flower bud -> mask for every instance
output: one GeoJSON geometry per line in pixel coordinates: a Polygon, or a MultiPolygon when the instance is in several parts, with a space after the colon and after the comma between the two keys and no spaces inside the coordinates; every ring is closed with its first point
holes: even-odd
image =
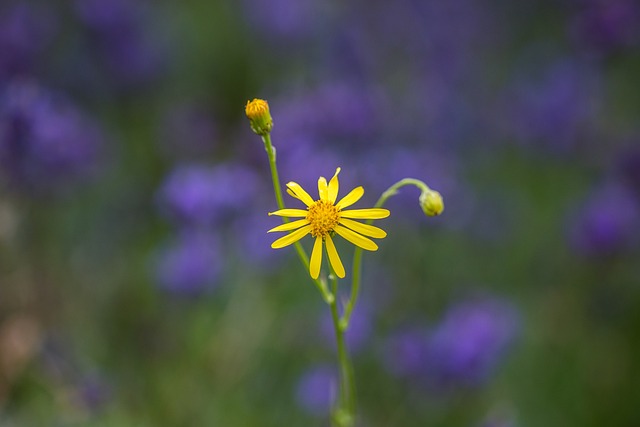
{"type": "Polygon", "coordinates": [[[254,99],[251,101],[247,101],[245,111],[246,115],[250,121],[251,127],[254,132],[259,135],[264,136],[270,133],[273,126],[273,122],[267,101],[260,99],[254,99]]]}
{"type": "Polygon", "coordinates": [[[424,213],[428,216],[436,216],[442,213],[444,209],[444,205],[442,197],[440,193],[430,189],[426,189],[428,190],[422,192],[419,198],[419,202],[422,209],[424,213]]]}

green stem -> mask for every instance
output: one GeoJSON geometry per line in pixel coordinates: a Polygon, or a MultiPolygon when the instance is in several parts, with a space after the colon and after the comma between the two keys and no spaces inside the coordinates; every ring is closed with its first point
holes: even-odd
{"type": "MultiPolygon", "coordinates": [[[[276,153],[271,141],[270,134],[262,135],[262,139],[268,156],[274,192],[279,209],[286,209],[282,195],[281,188],[276,163],[276,153]]],[[[318,279],[314,279],[314,283],[321,293],[324,300],[328,303],[335,301],[335,297],[328,289],[325,282],[318,279]]],[[[299,258],[307,270],[309,269],[309,258],[300,242],[295,242],[294,245],[299,258]]],[[[289,219],[286,217],[282,217],[283,223],[288,223],[289,219]]]]}
{"type": "MultiPolygon", "coordinates": [[[[352,427],[355,422],[356,400],[354,375],[352,365],[346,348],[345,337],[346,330],[341,327],[337,304],[335,299],[329,303],[336,337],[336,344],[339,367],[340,386],[338,403],[332,415],[332,419],[334,427],[352,427]]],[[[337,278],[331,267],[330,281],[331,280],[333,296],[337,295],[337,278]]]]}
{"type": "MultiPolygon", "coordinates": [[[[355,247],[352,268],[352,276],[351,295],[345,307],[344,313],[340,321],[340,327],[344,332],[348,328],[352,313],[358,298],[361,279],[362,248],[355,247]]],[[[374,207],[379,208],[383,207],[386,202],[389,198],[397,193],[400,188],[407,185],[413,185],[419,188],[421,192],[428,191],[429,187],[423,182],[419,180],[411,178],[406,178],[397,182],[388,188],[379,198],[374,207]]],[[[371,223],[370,219],[367,223],[371,223]]]]}

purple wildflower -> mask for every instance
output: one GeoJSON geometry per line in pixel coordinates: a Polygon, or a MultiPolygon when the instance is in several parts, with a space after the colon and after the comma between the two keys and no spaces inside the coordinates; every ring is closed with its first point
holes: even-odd
{"type": "Polygon", "coordinates": [[[517,83],[509,96],[508,111],[505,116],[509,118],[509,130],[520,142],[540,145],[561,153],[571,150],[590,133],[594,119],[598,109],[600,91],[597,73],[588,64],[566,59],[550,64],[538,77],[526,78],[517,83]]]}
{"type": "Polygon", "coordinates": [[[428,332],[421,328],[413,327],[408,329],[397,331],[390,335],[385,342],[383,357],[383,363],[386,370],[394,376],[406,378],[415,377],[423,377],[427,369],[428,332]]]}
{"type": "Polygon", "coordinates": [[[495,370],[517,334],[519,319],[515,307],[502,300],[485,298],[483,299],[463,301],[451,307],[429,337],[428,356],[429,376],[439,385],[461,384],[466,385],[477,385],[486,381],[495,370]]]}
{"type": "Polygon", "coordinates": [[[361,84],[356,84],[345,81],[333,81],[297,94],[290,95],[283,103],[274,102],[273,109],[281,119],[276,122],[272,135],[278,146],[294,148],[301,144],[308,145],[312,144],[339,147],[342,151],[363,144],[370,146],[373,137],[379,129],[382,117],[380,96],[372,89],[361,84]]]}
{"type": "Polygon", "coordinates": [[[250,203],[255,195],[259,181],[253,171],[247,167],[235,164],[223,164],[213,167],[194,165],[186,165],[176,168],[167,178],[159,191],[158,198],[162,209],[172,218],[180,222],[192,224],[208,225],[222,219],[250,203]]]}
{"type": "Polygon", "coordinates": [[[95,412],[100,410],[107,404],[111,397],[112,391],[105,379],[98,375],[92,374],[93,375],[88,375],[79,382],[77,393],[81,404],[91,412],[95,412]]]}
{"type": "Polygon", "coordinates": [[[296,389],[296,401],[301,408],[310,414],[317,416],[325,416],[330,410],[334,402],[338,392],[338,379],[335,370],[327,366],[319,365],[310,369],[299,378],[296,389]]]}
{"type": "Polygon", "coordinates": [[[212,290],[218,283],[224,263],[222,259],[222,253],[219,248],[216,237],[210,234],[193,231],[183,233],[172,245],[161,250],[155,261],[155,275],[158,282],[163,289],[176,294],[195,295],[212,290]]]}
{"type": "Polygon", "coordinates": [[[117,82],[127,88],[131,88],[148,82],[157,76],[162,67],[164,59],[160,48],[151,40],[150,35],[145,27],[145,10],[141,1],[116,0],[77,0],[75,9],[78,18],[88,30],[95,44],[96,50],[101,56],[107,71],[115,78],[117,82]]]}
{"type": "Polygon", "coordinates": [[[629,247],[638,236],[640,220],[640,214],[637,201],[632,193],[626,188],[619,184],[610,184],[596,190],[580,209],[573,221],[570,237],[571,244],[579,253],[589,256],[602,256],[614,254],[629,247]]]}
{"type": "Polygon", "coordinates": [[[94,165],[98,148],[101,144],[102,136],[96,124],[65,100],[27,82],[17,82],[8,86],[0,96],[0,163],[17,185],[40,189],[45,189],[86,175],[94,165]]]}
{"type": "Polygon", "coordinates": [[[246,13],[252,25],[269,38],[276,40],[280,40],[292,42],[307,39],[320,27],[318,19],[320,10],[319,6],[319,2],[312,0],[274,0],[267,3],[259,0],[245,0],[243,5],[246,13]]]}
{"type": "Polygon", "coordinates": [[[13,2],[0,9],[0,59],[0,82],[7,78],[27,73],[31,70],[39,55],[46,46],[48,41],[52,38],[55,27],[55,23],[52,18],[51,11],[43,7],[36,7],[25,2],[13,2]]]}
{"type": "Polygon", "coordinates": [[[622,49],[640,45],[640,6],[636,0],[584,0],[579,6],[579,10],[575,11],[569,26],[570,33],[577,43],[589,51],[600,54],[607,54],[622,49]]]}

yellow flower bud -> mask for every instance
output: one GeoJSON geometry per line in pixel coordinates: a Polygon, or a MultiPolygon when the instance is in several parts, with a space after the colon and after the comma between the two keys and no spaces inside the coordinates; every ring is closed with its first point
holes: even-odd
{"type": "Polygon", "coordinates": [[[435,216],[439,215],[443,212],[444,208],[444,203],[441,195],[439,192],[429,189],[421,193],[419,200],[420,205],[424,213],[428,216],[435,216]]]}
{"type": "Polygon", "coordinates": [[[273,126],[273,122],[267,101],[260,99],[254,99],[251,101],[247,101],[245,112],[250,122],[252,130],[257,134],[263,136],[269,134],[271,131],[273,126]]]}

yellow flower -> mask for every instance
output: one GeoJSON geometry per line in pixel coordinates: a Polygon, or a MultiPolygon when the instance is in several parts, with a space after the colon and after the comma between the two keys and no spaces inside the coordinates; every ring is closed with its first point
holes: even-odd
{"type": "Polygon", "coordinates": [[[362,186],[357,187],[336,203],[339,188],[338,175],[341,169],[338,167],[333,177],[328,184],[324,177],[320,177],[318,181],[319,200],[314,200],[299,184],[292,182],[287,183],[287,193],[303,202],[307,206],[307,210],[299,209],[282,209],[268,214],[286,217],[302,217],[302,219],[283,224],[271,229],[267,232],[296,230],[291,233],[272,242],[272,248],[277,249],[287,246],[310,234],[315,240],[310,261],[310,274],[312,278],[318,279],[322,261],[323,243],[325,244],[329,261],[336,275],[341,278],[345,277],[345,271],[332,238],[336,233],[355,245],[370,251],[375,251],[379,248],[374,242],[365,236],[376,238],[386,238],[386,232],[379,228],[351,220],[355,219],[380,219],[388,217],[390,213],[387,209],[375,208],[365,209],[343,210],[357,202],[365,194],[362,186]]]}

